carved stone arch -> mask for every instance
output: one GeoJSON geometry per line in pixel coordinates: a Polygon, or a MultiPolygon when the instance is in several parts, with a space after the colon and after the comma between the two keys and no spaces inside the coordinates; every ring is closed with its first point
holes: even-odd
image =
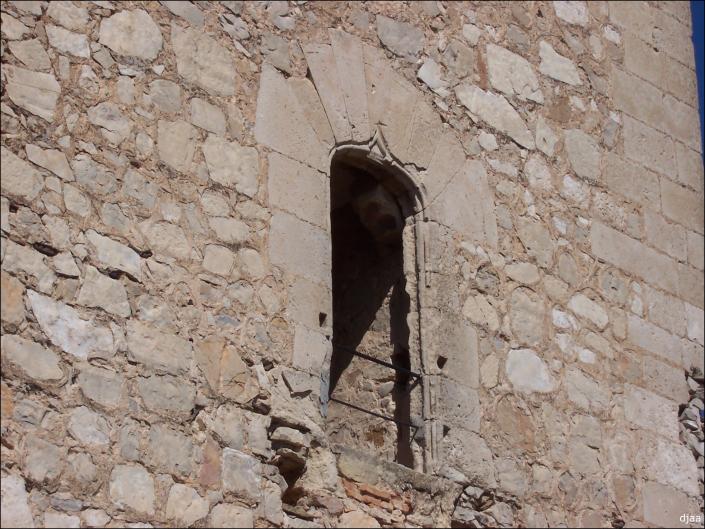
{"type": "Polygon", "coordinates": [[[417,323],[419,330],[420,362],[424,377],[423,417],[425,446],[423,471],[436,473],[444,460],[442,440],[445,431],[455,428],[475,434],[479,431],[479,411],[469,419],[457,410],[459,401],[479,410],[478,395],[477,336],[471,325],[461,317],[459,307],[443,318],[441,312],[457,301],[445,299],[456,294],[451,285],[459,281],[444,268],[445,251],[439,241],[456,240],[480,244],[490,249],[497,247],[497,234],[492,197],[482,163],[468,158],[456,133],[427,102],[425,94],[395,71],[384,52],[341,30],[330,29],[330,43],[311,43],[302,45],[311,78],[286,77],[265,62],[262,67],[256,113],[255,136],[258,143],[270,148],[268,176],[269,199],[272,216],[269,238],[269,260],[283,271],[289,284],[288,316],[295,326],[292,367],[322,379],[321,397],[327,393],[325,370],[331,354],[331,292],[330,173],[332,160],[341,153],[358,156],[367,163],[378,164],[395,175],[395,180],[405,186],[409,199],[405,213],[414,219],[415,241],[413,261],[417,271],[417,323]]]}

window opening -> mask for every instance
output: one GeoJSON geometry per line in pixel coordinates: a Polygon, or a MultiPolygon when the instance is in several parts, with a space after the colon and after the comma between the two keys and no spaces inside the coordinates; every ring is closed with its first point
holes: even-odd
{"type": "Polygon", "coordinates": [[[413,403],[412,391],[420,386],[421,374],[411,369],[409,314],[412,301],[408,293],[404,262],[404,232],[406,220],[399,196],[406,192],[390,173],[380,167],[340,152],[334,157],[331,168],[331,217],[333,304],[333,350],[331,358],[327,428],[329,438],[334,442],[359,449],[410,467],[414,467],[414,452],[412,442],[419,428],[411,419],[413,403]]]}

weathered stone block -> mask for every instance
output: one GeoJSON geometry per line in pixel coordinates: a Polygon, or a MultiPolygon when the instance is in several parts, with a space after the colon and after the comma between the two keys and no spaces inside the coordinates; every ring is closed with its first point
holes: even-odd
{"type": "Polygon", "coordinates": [[[82,367],[77,379],[78,384],[84,396],[91,402],[99,406],[108,410],[113,410],[121,406],[123,400],[126,395],[126,390],[123,376],[111,370],[99,368],[87,365],[82,367]]]}
{"type": "Polygon", "coordinates": [[[99,41],[119,55],[129,56],[148,61],[155,59],[162,48],[162,36],[159,28],[146,11],[139,9],[129,10],[125,9],[114,15],[101,21],[99,41]]]}
{"type": "Polygon", "coordinates": [[[675,402],[635,386],[629,384],[625,385],[624,406],[625,419],[639,427],[662,435],[674,441],[678,440],[678,406],[675,402]]]}
{"type": "Polygon", "coordinates": [[[82,444],[87,446],[94,447],[108,445],[110,441],[111,428],[107,420],[101,415],[84,406],[80,406],[72,411],[68,423],[68,431],[74,438],[82,444]]]}
{"type": "Polygon", "coordinates": [[[627,158],[662,174],[675,176],[677,170],[676,165],[674,144],[672,139],[666,135],[635,120],[625,115],[623,119],[624,152],[627,158]]]}
{"type": "Polygon", "coordinates": [[[637,316],[630,314],[628,317],[628,338],[629,342],[666,359],[676,365],[682,365],[682,350],[680,338],[660,328],[637,316]]]}
{"type": "Polygon", "coordinates": [[[218,96],[232,96],[235,92],[235,69],[231,53],[210,36],[202,31],[189,28],[183,28],[172,22],[171,31],[172,46],[176,57],[177,71],[185,80],[198,86],[210,94],[218,96]]]}
{"type": "Polygon", "coordinates": [[[141,376],[137,382],[137,388],[146,408],[159,414],[168,416],[172,415],[181,416],[188,416],[193,408],[195,400],[195,389],[191,384],[185,383],[174,377],[167,375],[161,376],[153,375],[145,378],[141,376]]]}
{"type": "Polygon", "coordinates": [[[262,489],[261,485],[262,477],[262,472],[261,463],[253,457],[234,449],[224,448],[222,458],[222,470],[223,488],[226,493],[232,493],[238,498],[247,502],[259,502],[262,496],[262,489]]]}
{"type": "Polygon", "coordinates": [[[62,363],[58,355],[52,351],[38,344],[18,336],[5,334],[1,339],[2,359],[3,371],[13,372],[21,378],[45,387],[53,387],[62,385],[66,381],[66,376],[62,368],[62,363]]]}
{"type": "Polygon", "coordinates": [[[661,196],[664,214],[668,217],[690,229],[702,234],[705,221],[705,206],[703,203],[703,197],[667,179],[661,178],[661,196]]]}
{"type": "Polygon", "coordinates": [[[545,338],[546,330],[544,322],[546,315],[546,307],[543,301],[537,294],[526,288],[516,288],[512,293],[509,300],[508,309],[510,322],[510,326],[516,338],[521,344],[532,346],[539,344],[545,338]]]}
{"type": "Polygon", "coordinates": [[[213,508],[210,513],[210,527],[217,528],[244,527],[254,527],[254,518],[252,510],[238,505],[225,503],[220,503],[213,508]]]}
{"type": "Polygon", "coordinates": [[[187,527],[204,518],[208,515],[209,507],[208,501],[200,496],[196,490],[191,487],[179,483],[175,483],[170,489],[167,501],[166,510],[166,514],[167,518],[187,527]]]}
{"type": "Polygon", "coordinates": [[[529,393],[533,392],[548,393],[555,389],[556,383],[544,361],[538,357],[534,351],[530,349],[515,349],[508,352],[505,368],[506,376],[513,386],[517,391],[529,393]]]}
{"type": "Polygon", "coordinates": [[[155,511],[155,486],[153,477],[140,465],[116,465],[111,472],[109,487],[109,496],[115,506],[121,509],[126,509],[142,516],[152,516],[155,511]]]}
{"type": "Polygon", "coordinates": [[[191,438],[178,431],[172,429],[163,424],[156,424],[150,428],[145,462],[159,471],[182,477],[188,477],[192,472],[193,445],[191,438]]]}
{"type": "Polygon", "coordinates": [[[331,243],[329,233],[313,225],[298,219],[287,213],[275,211],[271,220],[269,247],[269,256],[273,265],[281,267],[284,271],[301,276],[323,285],[331,285],[331,243]]]}
{"type": "Polygon", "coordinates": [[[694,500],[682,493],[668,486],[653,482],[648,482],[644,484],[642,491],[642,499],[644,511],[644,520],[648,523],[663,527],[685,527],[680,520],[681,516],[685,513],[689,514],[697,512],[697,506],[694,500]]]}
{"type": "Polygon", "coordinates": [[[268,190],[270,205],[284,210],[301,219],[311,223],[325,230],[329,229],[330,222],[329,213],[329,181],[324,174],[308,166],[277,153],[271,153],[269,157],[268,190]]]}
{"type": "Polygon", "coordinates": [[[186,340],[173,334],[167,334],[145,323],[135,320],[129,320],[127,327],[127,339],[128,355],[130,359],[144,364],[148,367],[157,371],[173,374],[179,374],[189,371],[193,355],[191,344],[186,340]]]}
{"type": "Polygon", "coordinates": [[[0,523],[4,527],[24,527],[31,528],[35,527],[31,511],[28,502],[28,495],[26,491],[24,479],[20,476],[3,473],[0,483],[1,494],[0,523]]]}
{"type": "Polygon", "coordinates": [[[591,235],[592,250],[595,256],[623,269],[628,272],[634,273],[653,284],[662,288],[669,292],[678,293],[677,281],[678,275],[677,263],[637,241],[599,222],[592,222],[591,235]]]}

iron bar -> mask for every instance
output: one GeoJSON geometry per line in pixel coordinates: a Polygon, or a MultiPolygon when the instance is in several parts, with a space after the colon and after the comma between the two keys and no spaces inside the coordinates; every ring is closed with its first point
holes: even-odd
{"type": "Polygon", "coordinates": [[[421,380],[422,376],[421,375],[403,367],[397,366],[388,362],[378,359],[366,354],[345,346],[334,344],[333,347],[345,351],[349,353],[367,360],[403,373],[421,380]]]}
{"type": "Polygon", "coordinates": [[[392,417],[387,416],[373,411],[367,410],[351,403],[343,401],[331,396],[329,400],[349,407],[361,412],[404,426],[414,429],[414,436],[419,427],[410,423],[403,421],[398,420],[392,417]]]}

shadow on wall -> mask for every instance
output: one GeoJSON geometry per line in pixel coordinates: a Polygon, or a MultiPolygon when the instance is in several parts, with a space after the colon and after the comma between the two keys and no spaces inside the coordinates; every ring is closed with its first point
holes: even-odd
{"type": "Polygon", "coordinates": [[[393,195],[369,172],[338,160],[333,163],[331,174],[331,211],[333,299],[333,352],[331,360],[330,395],[368,410],[385,415],[392,414],[397,423],[370,416],[333,401],[328,424],[331,437],[342,444],[365,450],[373,450],[375,454],[407,466],[413,466],[409,428],[398,423],[410,423],[409,376],[355,356],[349,350],[356,350],[406,369],[410,369],[408,315],[410,302],[405,286],[402,235],[404,221],[400,207],[393,195]]]}

